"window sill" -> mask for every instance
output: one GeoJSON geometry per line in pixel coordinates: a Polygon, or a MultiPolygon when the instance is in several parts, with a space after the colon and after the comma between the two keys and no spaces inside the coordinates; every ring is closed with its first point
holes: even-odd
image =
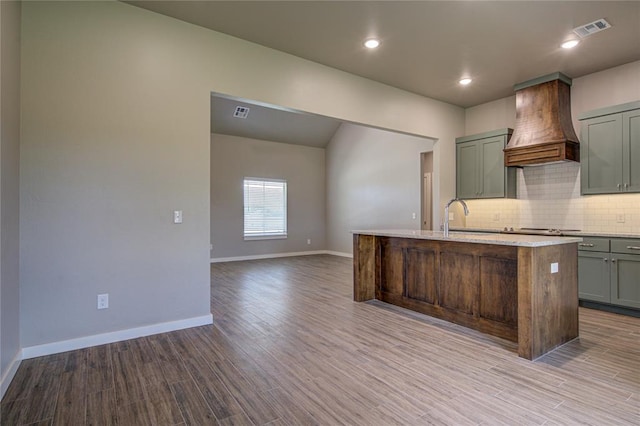
{"type": "Polygon", "coordinates": [[[264,235],[248,236],[244,236],[244,240],[246,241],[259,240],[266,240],[283,239],[287,239],[287,235],[285,234],[283,235],[264,235]]]}

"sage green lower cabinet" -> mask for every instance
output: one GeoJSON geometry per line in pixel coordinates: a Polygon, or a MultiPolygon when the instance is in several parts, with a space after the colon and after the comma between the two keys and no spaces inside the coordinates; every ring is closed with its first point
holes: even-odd
{"type": "Polygon", "coordinates": [[[579,294],[580,299],[606,303],[611,303],[610,288],[610,253],[596,252],[587,252],[579,251],[578,260],[579,294]]]}
{"type": "Polygon", "coordinates": [[[611,269],[611,303],[627,307],[640,308],[640,255],[613,254],[611,269]]]}
{"type": "Polygon", "coordinates": [[[584,237],[583,242],[579,244],[578,259],[578,276],[579,298],[583,300],[640,309],[640,239],[627,239],[617,238],[609,239],[584,237]]]}
{"type": "Polygon", "coordinates": [[[469,199],[492,198],[516,198],[516,173],[514,168],[504,166],[504,149],[512,133],[512,129],[501,129],[494,131],[460,138],[456,138],[456,194],[458,198],[469,199]]]}

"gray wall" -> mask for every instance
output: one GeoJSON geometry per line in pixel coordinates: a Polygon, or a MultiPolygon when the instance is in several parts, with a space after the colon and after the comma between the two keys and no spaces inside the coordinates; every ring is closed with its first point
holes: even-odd
{"type": "Polygon", "coordinates": [[[385,131],[351,124],[342,124],[327,147],[327,250],[352,254],[352,235],[350,231],[357,229],[384,229],[399,228],[420,230],[421,153],[431,151],[434,145],[432,140],[385,131]],[[412,213],[416,213],[416,219],[412,218],[412,213]]]}
{"type": "Polygon", "coordinates": [[[21,334],[23,347],[163,322],[201,316],[209,312],[209,249],[210,229],[209,126],[210,92],[215,92],[345,120],[436,138],[435,163],[444,168],[436,185],[442,201],[454,192],[454,140],[464,129],[464,109],[400,90],[118,2],[24,2],[22,36],[21,260],[21,334]],[[110,292],[110,310],[96,311],[96,293],[110,292]],[[171,211],[182,208],[185,222],[180,226],[171,224],[171,211]]]}
{"type": "Polygon", "coordinates": [[[321,250],[325,248],[325,149],[316,148],[217,134],[212,134],[211,139],[211,240],[213,247],[211,258],[237,257],[321,250]],[[254,177],[286,179],[288,196],[288,239],[281,239],[243,241],[243,177],[254,177]],[[307,239],[311,239],[312,245],[307,245],[307,239]]]}
{"type": "Polygon", "coordinates": [[[27,3],[23,3],[21,189],[21,320],[23,347],[208,315],[210,311],[208,239],[209,229],[209,93],[201,78],[190,78],[190,71],[175,53],[184,46],[170,41],[170,28],[156,27],[130,6],[116,3],[27,3]],[[96,310],[96,295],[108,292],[110,309],[96,310]],[[171,222],[174,208],[184,211],[184,224],[176,225],[171,222]]]}
{"type": "Polygon", "coordinates": [[[8,385],[7,375],[18,365],[11,363],[15,360],[19,362],[20,344],[19,303],[19,154],[20,128],[20,2],[1,1],[0,6],[1,52],[0,63],[0,119],[1,123],[0,146],[0,303],[0,371],[0,398],[8,385]]]}

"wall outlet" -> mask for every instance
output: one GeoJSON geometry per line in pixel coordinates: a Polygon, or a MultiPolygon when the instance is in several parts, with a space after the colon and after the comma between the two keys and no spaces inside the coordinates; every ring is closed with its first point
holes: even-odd
{"type": "Polygon", "coordinates": [[[175,224],[179,224],[183,223],[183,214],[182,210],[174,210],[173,215],[173,223],[175,224]]]}
{"type": "Polygon", "coordinates": [[[559,268],[559,264],[556,262],[552,263],[551,262],[550,271],[552,274],[557,273],[558,273],[559,268]]]}
{"type": "Polygon", "coordinates": [[[625,221],[625,214],[623,213],[618,213],[616,216],[616,222],[619,223],[624,223],[625,221]]]}
{"type": "Polygon", "coordinates": [[[97,309],[107,309],[109,306],[109,295],[107,294],[98,294],[97,297],[97,309]]]}
{"type": "Polygon", "coordinates": [[[416,219],[416,214],[414,211],[412,214],[412,219],[416,219]]]}
{"type": "Polygon", "coordinates": [[[311,243],[311,239],[307,239],[307,245],[310,245],[311,243]]]}

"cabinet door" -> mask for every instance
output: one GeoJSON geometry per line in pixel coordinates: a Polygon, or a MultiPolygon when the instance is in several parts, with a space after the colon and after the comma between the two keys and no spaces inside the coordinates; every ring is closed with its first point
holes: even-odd
{"type": "Polygon", "coordinates": [[[393,302],[393,297],[401,297],[403,293],[403,249],[397,239],[381,238],[379,247],[380,265],[379,281],[376,290],[376,298],[383,301],[389,301],[393,302]]]}
{"type": "Polygon", "coordinates": [[[586,300],[609,303],[611,301],[610,294],[610,278],[609,253],[595,252],[584,252],[580,251],[578,255],[578,278],[579,298],[586,300]]]}
{"type": "Polygon", "coordinates": [[[405,282],[404,286],[405,290],[405,296],[412,299],[428,303],[432,305],[436,303],[436,279],[437,275],[436,264],[436,253],[434,249],[411,248],[407,248],[405,253],[404,260],[405,282]]]}
{"type": "Polygon", "coordinates": [[[613,193],[622,191],[623,176],[622,165],[622,114],[614,114],[585,120],[582,125],[581,160],[581,194],[590,194],[613,193]]]}
{"type": "Polygon", "coordinates": [[[478,298],[478,293],[479,281],[478,270],[479,270],[477,257],[472,254],[446,251],[440,252],[439,276],[439,281],[437,287],[438,304],[443,308],[456,312],[458,314],[473,315],[475,310],[475,305],[478,298]]]}
{"type": "Polygon", "coordinates": [[[479,198],[499,198],[505,196],[505,178],[504,155],[503,151],[504,147],[504,136],[497,136],[499,137],[490,138],[480,141],[480,175],[481,177],[479,198]]]}
{"type": "Polygon", "coordinates": [[[637,110],[624,113],[622,117],[623,131],[623,180],[624,190],[630,192],[640,192],[640,110],[637,110]]]}
{"type": "Polygon", "coordinates": [[[516,326],[518,315],[517,308],[518,304],[517,283],[517,260],[513,259],[503,259],[486,256],[480,256],[480,263],[479,306],[479,317],[516,326]]]}
{"type": "Polygon", "coordinates": [[[478,188],[479,184],[478,155],[478,142],[469,142],[467,143],[461,143],[456,146],[457,151],[456,162],[456,189],[457,197],[467,199],[478,198],[479,189],[478,188]]]}
{"type": "Polygon", "coordinates": [[[624,306],[636,308],[640,308],[640,256],[636,255],[618,254],[614,253],[611,266],[611,303],[624,306]]]}

